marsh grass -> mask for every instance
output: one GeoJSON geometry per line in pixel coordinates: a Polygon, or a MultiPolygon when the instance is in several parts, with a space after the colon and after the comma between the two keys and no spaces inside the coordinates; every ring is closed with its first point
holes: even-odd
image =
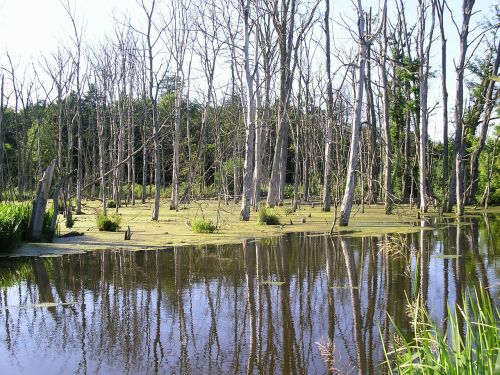
{"type": "Polygon", "coordinates": [[[258,224],[261,225],[279,225],[281,224],[278,216],[274,213],[269,210],[264,206],[259,207],[258,216],[258,224]]]}
{"type": "Polygon", "coordinates": [[[97,226],[100,232],[101,231],[116,232],[120,227],[122,218],[120,215],[114,214],[109,216],[99,212],[97,215],[97,221],[96,219],[97,226]]]}
{"type": "Polygon", "coordinates": [[[412,324],[412,339],[406,339],[402,332],[393,324],[395,331],[391,350],[384,345],[385,361],[389,373],[408,374],[487,374],[491,375],[500,373],[500,344],[499,331],[500,317],[498,309],[493,306],[489,297],[481,290],[469,293],[464,298],[463,308],[456,304],[454,310],[448,305],[449,327],[447,332],[441,333],[439,328],[430,318],[426,310],[418,303],[409,305],[407,312],[412,324]]]}
{"type": "Polygon", "coordinates": [[[406,236],[402,235],[397,235],[393,236],[386,236],[386,238],[377,244],[379,248],[379,253],[393,257],[403,258],[407,255],[408,249],[408,244],[406,236]]]}
{"type": "Polygon", "coordinates": [[[192,231],[195,233],[214,233],[217,228],[216,227],[210,220],[206,220],[201,218],[195,218],[191,224],[192,231]]]}
{"type": "Polygon", "coordinates": [[[0,250],[7,250],[17,245],[25,238],[31,213],[31,205],[28,203],[2,203],[0,206],[0,250]]]}

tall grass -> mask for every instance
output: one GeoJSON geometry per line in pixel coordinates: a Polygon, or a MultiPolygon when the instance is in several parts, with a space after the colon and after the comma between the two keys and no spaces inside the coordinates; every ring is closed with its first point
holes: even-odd
{"type": "Polygon", "coordinates": [[[211,221],[202,219],[203,218],[198,218],[194,219],[191,226],[194,233],[212,233],[217,229],[216,227],[211,221]]]}
{"type": "Polygon", "coordinates": [[[256,222],[260,225],[280,225],[280,221],[278,216],[274,213],[269,210],[264,206],[259,207],[258,216],[258,222],[256,222]]]}
{"type": "Polygon", "coordinates": [[[100,231],[104,231],[115,232],[120,228],[121,224],[122,217],[118,214],[114,214],[109,216],[105,215],[101,212],[100,211],[97,215],[96,223],[99,230],[100,231]]]}
{"type": "Polygon", "coordinates": [[[9,249],[18,244],[26,235],[31,213],[31,205],[28,203],[0,203],[0,251],[9,249]]]}
{"type": "Polygon", "coordinates": [[[499,331],[500,317],[498,309],[493,306],[488,296],[482,291],[468,294],[464,297],[463,309],[457,304],[453,312],[448,305],[449,327],[449,332],[441,332],[437,326],[430,318],[425,309],[420,305],[411,306],[408,313],[412,326],[412,338],[407,340],[403,334],[394,326],[396,332],[392,343],[393,351],[384,346],[385,358],[389,373],[408,374],[500,374],[500,344],[499,331]]]}

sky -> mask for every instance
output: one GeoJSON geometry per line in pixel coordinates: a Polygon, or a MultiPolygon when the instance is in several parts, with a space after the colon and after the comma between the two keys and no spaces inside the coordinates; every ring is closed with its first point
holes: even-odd
{"type": "MultiPolygon", "coordinates": [[[[0,63],[5,51],[9,51],[14,61],[22,65],[29,63],[32,58],[37,59],[42,55],[54,51],[62,44],[68,44],[72,31],[70,21],[59,0],[0,0],[0,63]]],[[[77,23],[83,24],[85,42],[92,44],[113,33],[115,23],[114,18],[123,19],[123,14],[128,14],[134,23],[142,21],[143,16],[135,0],[68,0],[76,10],[77,23]]],[[[354,8],[350,0],[332,0],[331,5],[333,37],[337,45],[343,46],[352,43],[351,36],[340,24],[342,19],[355,19],[354,8]]],[[[449,18],[446,25],[448,44],[448,77],[449,107],[452,108],[454,98],[455,74],[453,59],[458,53],[459,49],[457,33],[449,18]]],[[[476,0],[474,8],[478,12],[470,23],[475,26],[480,19],[492,16],[492,8],[499,0],[476,0]]],[[[439,77],[431,81],[431,86],[429,102],[430,108],[441,97],[439,77]]],[[[432,138],[441,138],[439,123],[440,119],[439,110],[430,119],[431,124],[429,133],[432,138]]],[[[434,71],[440,71],[440,42],[438,38],[432,50],[431,64],[434,71]]],[[[461,23],[461,0],[447,0],[457,22],[461,23]]],[[[406,0],[408,22],[416,18],[417,0],[406,0]]],[[[379,5],[379,0],[362,0],[363,5],[367,10],[371,5],[375,13],[379,5]]],[[[389,8],[389,18],[393,15],[394,1],[388,0],[389,8]]],[[[439,29],[435,28],[435,37],[439,37],[439,29]]],[[[354,27],[354,21],[350,21],[354,27]]],[[[324,7],[323,2],[320,7],[324,7]]],[[[320,49],[317,53],[322,53],[320,49]]]]}

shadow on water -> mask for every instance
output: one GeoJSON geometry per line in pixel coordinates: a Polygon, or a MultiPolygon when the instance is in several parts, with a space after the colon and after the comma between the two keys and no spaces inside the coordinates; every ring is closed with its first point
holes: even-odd
{"type": "Polygon", "coordinates": [[[443,330],[447,330],[447,303],[463,307],[462,296],[466,290],[482,287],[498,304],[500,273],[498,248],[499,234],[497,217],[485,215],[481,217],[467,217],[457,222],[441,223],[429,230],[423,221],[421,231],[415,234],[360,238],[313,236],[297,234],[239,245],[196,247],[154,251],[100,251],[50,258],[0,259],[0,373],[90,373],[94,374],[127,373],[262,373],[308,374],[330,372],[372,374],[384,372],[380,364],[383,357],[381,340],[388,344],[392,333],[390,317],[407,336],[411,331],[406,314],[407,303],[418,299],[443,330]],[[399,243],[399,250],[396,254],[381,250],[383,244],[399,243]],[[317,342],[329,342],[328,353],[320,353],[317,342]],[[326,364],[325,356],[329,358],[330,370],[326,364]]]}

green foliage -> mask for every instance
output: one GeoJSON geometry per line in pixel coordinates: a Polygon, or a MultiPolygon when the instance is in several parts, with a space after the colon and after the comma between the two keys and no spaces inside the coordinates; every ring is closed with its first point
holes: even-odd
{"type": "Polygon", "coordinates": [[[464,297],[463,309],[457,304],[453,312],[448,306],[449,324],[449,334],[440,332],[439,327],[431,320],[424,307],[420,305],[412,306],[409,310],[413,331],[413,338],[409,340],[395,327],[394,350],[388,352],[388,348],[384,348],[389,373],[408,374],[498,374],[500,370],[500,340],[499,331],[497,327],[500,322],[500,315],[498,309],[494,308],[489,297],[481,288],[479,292],[464,297]]]}
{"type": "Polygon", "coordinates": [[[115,200],[111,200],[107,201],[107,207],[110,208],[116,208],[116,202],[113,201],[115,200]]]}
{"type": "Polygon", "coordinates": [[[98,213],[97,218],[97,226],[100,231],[103,231],[116,232],[116,230],[120,228],[121,220],[122,220],[121,216],[116,214],[109,216],[102,213],[98,213]]]}
{"type": "Polygon", "coordinates": [[[192,231],[195,233],[212,233],[217,229],[215,225],[209,220],[205,220],[201,218],[197,218],[193,220],[192,225],[192,231]]]}
{"type": "Polygon", "coordinates": [[[278,216],[274,213],[270,212],[265,206],[261,206],[259,209],[258,214],[258,224],[261,225],[280,225],[280,221],[278,216]]]}
{"type": "Polygon", "coordinates": [[[21,240],[25,238],[27,231],[31,214],[31,205],[28,203],[9,203],[5,204],[3,202],[0,206],[0,250],[7,250],[18,244],[21,240]]]}
{"type": "Polygon", "coordinates": [[[293,184],[286,184],[285,187],[284,192],[284,196],[285,198],[289,198],[293,197],[294,192],[294,188],[293,184]]]}
{"type": "Polygon", "coordinates": [[[53,237],[54,237],[55,231],[51,229],[51,225],[53,216],[54,216],[54,212],[53,207],[50,207],[48,211],[45,212],[44,217],[42,231],[43,233],[46,237],[48,241],[52,241],[53,237]]]}

